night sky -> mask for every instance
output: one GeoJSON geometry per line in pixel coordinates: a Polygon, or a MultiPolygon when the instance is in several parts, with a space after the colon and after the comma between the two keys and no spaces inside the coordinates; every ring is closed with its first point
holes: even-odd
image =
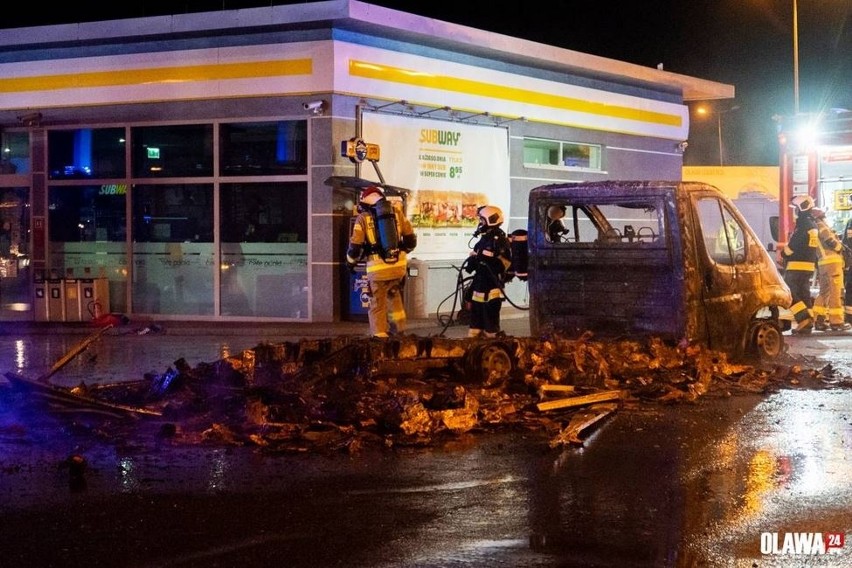
{"type": "MultiPolygon", "coordinates": [[[[793,0],[729,0],[551,1],[541,2],[465,0],[451,3],[440,2],[377,0],[370,3],[512,36],[651,67],[661,64],[669,71],[734,85],[737,93],[734,100],[710,102],[712,112],[739,107],[722,115],[722,133],[726,165],[778,165],[775,116],[794,113],[793,0]]],[[[802,113],[824,112],[834,108],[852,109],[852,0],[798,0],[799,41],[799,108],[802,113]]],[[[290,1],[229,0],[209,1],[143,1],[95,7],[95,3],[70,3],[38,9],[38,3],[29,3],[27,13],[14,15],[7,12],[0,22],[0,27],[49,24],[299,3],[290,1]]],[[[715,114],[705,118],[693,113],[685,165],[719,165],[718,125],[715,114]]]]}

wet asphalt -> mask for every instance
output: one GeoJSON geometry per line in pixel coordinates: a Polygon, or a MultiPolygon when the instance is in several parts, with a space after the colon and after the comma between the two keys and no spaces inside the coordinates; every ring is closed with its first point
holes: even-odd
{"type": "MultiPolygon", "coordinates": [[[[0,534],[1,567],[18,567],[407,566],[650,566],[767,567],[852,566],[852,360],[852,337],[815,335],[787,338],[790,349],[815,368],[834,367],[834,379],[814,385],[794,385],[766,394],[701,399],[695,404],[628,406],[592,430],[581,447],[552,447],[536,432],[519,431],[483,436],[468,433],[438,447],[380,450],[351,455],[268,455],[246,447],[159,445],[146,439],[80,436],[66,416],[41,415],[36,428],[6,407],[0,419],[0,503],[4,527],[0,534]],[[783,546],[785,538],[812,539],[816,535],[844,535],[845,545],[829,554],[816,549],[797,554],[783,546]],[[73,454],[86,459],[82,475],[74,475],[73,454]]],[[[290,341],[300,337],[366,333],[366,323],[287,326],[218,326],[161,322],[132,322],[108,332],[49,378],[52,383],[70,386],[86,381],[134,380],[149,372],[162,373],[180,357],[192,364],[212,361],[263,342],[290,341]]],[[[20,328],[0,332],[1,369],[34,378],[48,372],[58,359],[91,333],[91,328],[20,328]]],[[[503,326],[510,335],[525,335],[529,330],[523,313],[507,313],[503,326]]],[[[412,333],[430,335],[443,331],[436,321],[412,322],[412,333]]],[[[464,326],[452,326],[444,335],[464,337],[464,326]]]]}

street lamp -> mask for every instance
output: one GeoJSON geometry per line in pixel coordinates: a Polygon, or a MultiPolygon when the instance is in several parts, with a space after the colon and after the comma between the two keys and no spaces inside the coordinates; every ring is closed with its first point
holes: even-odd
{"type": "Polygon", "coordinates": [[[799,115],[799,59],[798,36],[798,19],[797,0],[793,0],[793,53],[794,91],[794,111],[795,115],[799,115]]]}
{"type": "Polygon", "coordinates": [[[722,115],[741,109],[739,105],[737,105],[726,109],[720,109],[713,111],[706,107],[702,106],[697,108],[696,113],[703,115],[708,115],[715,111],[717,119],[717,134],[718,138],[719,160],[720,167],[724,165],[724,161],[722,127],[722,115]]]}

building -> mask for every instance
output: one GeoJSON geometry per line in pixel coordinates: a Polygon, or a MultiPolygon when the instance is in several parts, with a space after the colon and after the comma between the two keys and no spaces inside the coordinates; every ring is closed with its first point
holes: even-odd
{"type": "Polygon", "coordinates": [[[331,176],[359,176],[410,189],[408,211],[418,232],[419,310],[433,314],[457,285],[457,267],[467,255],[477,205],[490,202],[505,208],[508,230],[526,227],[527,192],[536,185],[569,180],[680,178],[689,125],[686,102],[734,97],[732,86],[594,56],[348,0],[124,20],[0,30],[0,124],[3,152],[0,182],[4,236],[0,242],[2,319],[87,319],[104,310],[168,319],[336,321],[354,315],[353,283],[343,263],[354,193],[325,183],[331,176]],[[353,162],[342,150],[352,139],[374,145],[381,152],[378,161],[353,162]],[[73,286],[75,280],[101,280],[95,297],[73,286]]]}

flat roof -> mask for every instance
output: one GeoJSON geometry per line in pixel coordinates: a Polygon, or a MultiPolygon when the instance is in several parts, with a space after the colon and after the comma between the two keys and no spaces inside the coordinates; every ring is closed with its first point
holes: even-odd
{"type": "Polygon", "coordinates": [[[204,36],[226,31],[230,34],[279,30],[308,29],[330,27],[472,55],[519,65],[614,81],[641,84],[668,91],[678,90],[685,102],[734,98],[735,88],[730,85],[593,55],[378,6],[356,0],[327,0],[327,1],[231,10],[18,28],[0,29],[0,47],[14,47],[19,49],[101,43],[105,41],[128,43],[136,39],[170,36],[204,36]]]}

